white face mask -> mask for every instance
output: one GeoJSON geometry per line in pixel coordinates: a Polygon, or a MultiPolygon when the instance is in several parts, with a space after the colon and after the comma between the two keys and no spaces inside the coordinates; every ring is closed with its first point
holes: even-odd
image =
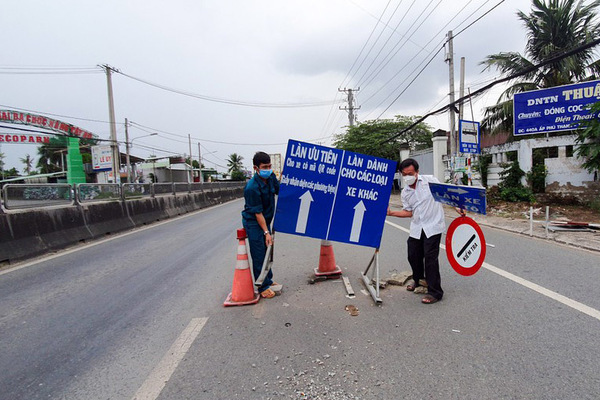
{"type": "Polygon", "coordinates": [[[405,184],[409,186],[413,185],[416,181],[417,178],[414,174],[413,176],[407,175],[408,176],[403,176],[403,180],[405,184]]]}

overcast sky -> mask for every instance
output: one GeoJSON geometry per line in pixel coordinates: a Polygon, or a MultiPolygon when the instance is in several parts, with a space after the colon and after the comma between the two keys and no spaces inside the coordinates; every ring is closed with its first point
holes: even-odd
{"type": "MultiPolygon", "coordinates": [[[[519,9],[528,13],[531,6],[528,0],[210,0],[164,1],[148,0],[4,0],[0,20],[3,42],[0,65],[0,109],[14,109],[43,115],[79,126],[109,140],[108,108],[106,75],[97,65],[107,64],[124,73],[112,75],[118,139],[124,141],[124,118],[134,123],[129,129],[130,140],[134,138],[132,154],[142,157],[189,153],[187,134],[191,134],[193,158],[198,159],[198,141],[202,146],[204,164],[224,172],[228,156],[234,152],[244,156],[244,165],[250,170],[254,151],[284,154],[288,138],[331,145],[332,135],[343,131],[348,123],[347,113],[338,109],[344,96],[337,88],[361,88],[356,94],[358,121],[405,115],[423,115],[448,103],[448,66],[441,48],[449,29],[458,34],[454,41],[456,88],[458,93],[460,56],[466,58],[466,87],[474,91],[499,76],[496,71],[483,72],[479,63],[489,54],[505,51],[524,52],[525,30],[515,14],[519,9]],[[185,96],[139,82],[132,77],[194,95],[185,96]],[[249,104],[244,106],[204,100],[193,96],[199,96],[249,104]],[[316,107],[258,107],[265,104],[280,105],[310,104],[316,107]],[[471,26],[467,26],[499,3],[499,6],[471,26]],[[140,138],[154,131],[158,136],[140,138]]],[[[25,167],[19,160],[27,154],[37,158],[36,146],[3,144],[0,149],[7,156],[5,169],[25,167]]],[[[474,119],[480,119],[483,106],[494,104],[499,94],[497,89],[473,102],[474,119]]],[[[450,129],[446,113],[425,121],[435,129],[450,129]]],[[[15,132],[2,126],[0,133],[15,132]]]]}

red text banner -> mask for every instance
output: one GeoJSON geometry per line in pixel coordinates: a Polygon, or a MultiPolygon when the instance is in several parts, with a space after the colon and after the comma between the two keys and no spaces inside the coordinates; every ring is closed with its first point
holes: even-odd
{"type": "Polygon", "coordinates": [[[46,129],[65,134],[66,135],[72,135],[87,139],[93,138],[96,136],[88,131],[67,123],[49,118],[44,116],[26,113],[10,110],[0,110],[0,122],[28,125],[46,129]]]}
{"type": "Polygon", "coordinates": [[[0,143],[10,143],[19,144],[21,143],[40,144],[50,143],[50,137],[43,135],[19,134],[0,134],[0,143]]]}

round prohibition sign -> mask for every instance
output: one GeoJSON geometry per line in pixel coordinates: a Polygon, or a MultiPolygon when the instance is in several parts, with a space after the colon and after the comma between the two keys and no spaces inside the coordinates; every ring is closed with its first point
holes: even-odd
{"type": "Polygon", "coordinates": [[[450,225],[447,232],[445,244],[447,257],[453,269],[459,274],[465,276],[470,276],[476,273],[482,265],[486,254],[486,242],[482,231],[478,224],[472,219],[466,216],[462,216],[455,219],[450,225]]]}

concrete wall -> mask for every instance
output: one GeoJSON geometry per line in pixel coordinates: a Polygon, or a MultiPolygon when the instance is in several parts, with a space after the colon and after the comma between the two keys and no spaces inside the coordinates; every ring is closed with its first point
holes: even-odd
{"type": "MultiPolygon", "coordinates": [[[[597,194],[597,182],[594,182],[594,175],[588,172],[582,168],[582,160],[575,156],[567,157],[566,146],[573,146],[576,150],[575,141],[576,135],[567,135],[557,137],[522,140],[515,142],[492,146],[485,149],[485,153],[492,155],[492,163],[489,167],[488,178],[488,186],[497,185],[500,181],[499,173],[503,170],[502,164],[508,162],[506,152],[517,151],[520,168],[527,173],[532,167],[532,153],[535,148],[558,147],[558,158],[546,158],[544,161],[548,174],[546,178],[546,193],[553,193],[565,195],[575,195],[583,199],[597,194]]],[[[522,184],[526,184],[525,177],[522,184]]]]}
{"type": "Polygon", "coordinates": [[[92,203],[72,206],[45,208],[6,212],[0,211],[0,264],[11,263],[43,254],[47,252],[114,233],[130,229],[235,199],[243,196],[243,187],[169,196],[160,196],[135,200],[92,203]]]}

